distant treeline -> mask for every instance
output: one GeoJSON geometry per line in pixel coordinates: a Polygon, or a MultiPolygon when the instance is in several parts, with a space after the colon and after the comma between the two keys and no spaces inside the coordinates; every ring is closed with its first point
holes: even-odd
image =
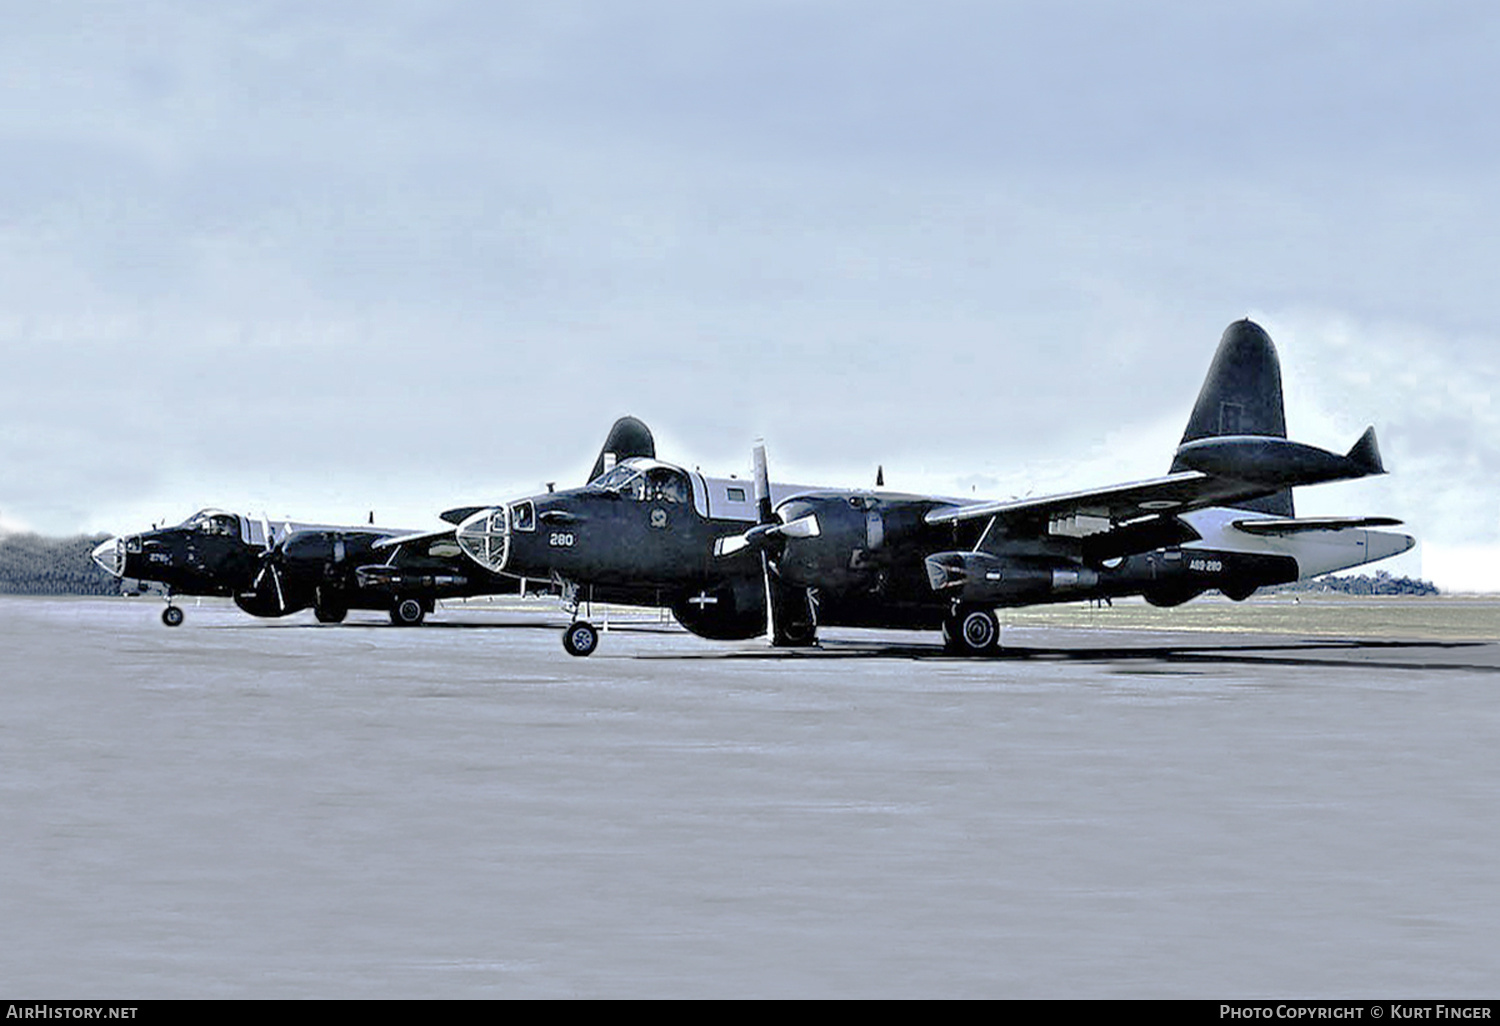
{"type": "Polygon", "coordinates": [[[1390,595],[1439,595],[1439,589],[1430,582],[1401,576],[1396,577],[1385,571],[1377,571],[1373,577],[1365,575],[1338,576],[1328,575],[1279,587],[1277,591],[1296,592],[1340,593],[1367,596],[1390,595]]]}
{"type": "MultiPolygon", "coordinates": [[[[91,558],[92,551],[107,535],[49,538],[29,533],[0,535],[0,594],[61,595],[115,595],[120,593],[120,581],[100,568],[91,558]]],[[[1387,595],[1437,595],[1440,589],[1428,581],[1393,576],[1384,570],[1373,575],[1336,576],[1330,575],[1282,586],[1275,590],[1285,592],[1333,592],[1364,596],[1387,595]]]]}
{"type": "Polygon", "coordinates": [[[107,535],[48,538],[28,533],[0,535],[0,594],[59,595],[115,595],[120,593],[120,581],[99,567],[91,558],[91,552],[107,535]]]}

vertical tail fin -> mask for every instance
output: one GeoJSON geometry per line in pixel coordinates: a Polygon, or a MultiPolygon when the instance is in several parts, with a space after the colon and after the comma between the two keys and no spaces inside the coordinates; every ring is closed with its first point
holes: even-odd
{"type": "Polygon", "coordinates": [[[588,478],[590,482],[598,478],[621,460],[633,457],[655,457],[654,437],[645,423],[633,417],[627,416],[619,418],[612,427],[588,478]]]}
{"type": "MultiPolygon", "coordinates": [[[[1183,444],[1204,438],[1237,435],[1256,435],[1287,438],[1279,359],[1271,339],[1261,327],[1246,319],[1231,324],[1224,332],[1182,438],[1183,444]]],[[[1290,518],[1295,516],[1290,488],[1239,504],[1239,508],[1290,518]]],[[[1172,473],[1182,469],[1174,459],[1172,473]]]]}

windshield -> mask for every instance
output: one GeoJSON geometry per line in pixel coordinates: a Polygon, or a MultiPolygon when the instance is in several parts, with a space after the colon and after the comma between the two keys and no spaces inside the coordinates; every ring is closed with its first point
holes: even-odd
{"type": "Polygon", "coordinates": [[[631,466],[619,465],[591,482],[593,487],[639,500],[645,497],[645,479],[639,470],[631,466]]]}

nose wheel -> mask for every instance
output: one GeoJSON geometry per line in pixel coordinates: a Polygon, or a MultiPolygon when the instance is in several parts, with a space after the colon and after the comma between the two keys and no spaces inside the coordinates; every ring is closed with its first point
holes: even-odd
{"type": "Polygon", "coordinates": [[[599,632],[592,624],[583,620],[576,620],[563,633],[563,646],[569,654],[578,657],[587,657],[595,651],[599,642],[599,632]]]}
{"type": "Polygon", "coordinates": [[[168,627],[178,627],[183,623],[185,616],[182,610],[174,605],[169,605],[162,611],[161,618],[163,624],[168,627]]]}

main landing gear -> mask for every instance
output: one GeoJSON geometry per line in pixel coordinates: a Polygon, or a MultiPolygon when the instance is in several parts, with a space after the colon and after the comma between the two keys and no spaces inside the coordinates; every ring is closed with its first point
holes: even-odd
{"type": "Polygon", "coordinates": [[[394,600],[390,609],[390,617],[392,625],[401,626],[417,626],[422,623],[428,610],[419,599],[408,597],[399,597],[394,600]]]}
{"type": "Polygon", "coordinates": [[[998,620],[993,610],[969,606],[960,606],[943,622],[942,631],[945,649],[952,654],[979,656],[996,654],[1000,649],[1000,628],[998,620]]]}

